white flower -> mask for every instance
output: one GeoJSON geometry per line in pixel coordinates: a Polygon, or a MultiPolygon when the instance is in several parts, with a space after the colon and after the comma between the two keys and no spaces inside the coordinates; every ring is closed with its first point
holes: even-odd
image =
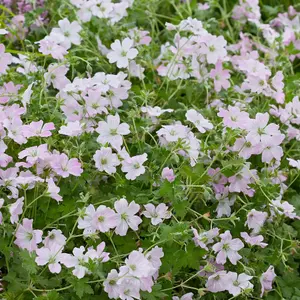
{"type": "Polygon", "coordinates": [[[99,134],[97,141],[102,144],[109,143],[113,147],[116,149],[120,149],[123,143],[123,139],[122,136],[130,133],[129,126],[127,123],[121,123],[120,125],[120,118],[118,114],[114,115],[116,116],[110,115],[107,116],[107,122],[103,121],[100,121],[96,130],[99,134]]]}
{"type": "Polygon", "coordinates": [[[35,261],[39,266],[43,266],[47,264],[48,264],[49,271],[52,273],[57,273],[57,274],[61,272],[61,267],[60,263],[62,258],[63,258],[63,254],[61,253],[62,247],[59,245],[55,245],[50,248],[43,247],[39,249],[36,250],[37,257],[36,257],[35,261]]]}
{"type": "Polygon", "coordinates": [[[66,126],[61,126],[60,130],[59,131],[60,134],[69,136],[73,137],[74,136],[78,136],[82,134],[83,130],[82,131],[82,126],[79,121],[74,121],[76,122],[68,122],[66,126]]]}
{"type": "Polygon", "coordinates": [[[84,254],[85,249],[82,245],[80,248],[75,247],[73,250],[73,255],[64,253],[65,254],[61,254],[61,263],[63,263],[67,268],[71,268],[74,267],[74,270],[72,271],[73,275],[80,279],[84,277],[86,275],[84,274],[89,274],[90,272],[85,265],[88,262],[89,258],[86,254],[84,254]]]}
{"type": "Polygon", "coordinates": [[[53,28],[50,37],[52,33],[53,34],[59,36],[63,36],[63,40],[64,41],[59,44],[65,48],[65,49],[69,49],[71,46],[71,44],[80,45],[81,39],[79,34],[78,33],[80,32],[82,28],[81,27],[77,21],[73,21],[72,23],[66,18],[63,19],[58,22],[59,28],[53,28]]]}
{"type": "Polygon", "coordinates": [[[95,161],[95,165],[98,170],[107,172],[108,174],[112,174],[116,172],[116,168],[120,163],[119,159],[115,153],[112,153],[112,149],[108,147],[103,147],[99,150],[97,150],[93,157],[94,161],[95,161]]]}
{"type": "Polygon", "coordinates": [[[132,49],[134,41],[129,38],[125,38],[121,44],[120,40],[116,40],[115,42],[111,44],[111,47],[112,51],[111,51],[107,54],[107,58],[108,58],[110,63],[117,63],[117,67],[120,68],[127,68],[129,64],[129,60],[133,59],[137,56],[138,52],[137,49],[133,48],[132,49]]]}
{"type": "Polygon", "coordinates": [[[133,201],[128,205],[128,203],[126,199],[122,198],[114,203],[114,206],[116,211],[120,218],[119,223],[116,228],[115,230],[116,234],[120,235],[121,236],[125,236],[127,232],[129,227],[135,231],[138,230],[138,226],[142,221],[140,217],[134,215],[139,211],[140,207],[140,206],[133,201]]]}
{"type": "Polygon", "coordinates": [[[202,115],[195,110],[193,109],[191,109],[187,111],[186,116],[187,120],[193,123],[201,133],[207,132],[206,131],[206,130],[214,128],[211,122],[203,117],[202,115]]]}
{"type": "Polygon", "coordinates": [[[228,284],[227,288],[228,292],[234,296],[236,296],[240,294],[242,290],[248,289],[252,289],[253,288],[253,284],[251,284],[249,280],[250,280],[254,277],[252,276],[250,276],[244,273],[238,275],[237,273],[233,272],[228,272],[227,277],[228,275],[228,284]]]}
{"type": "Polygon", "coordinates": [[[145,168],[142,164],[147,160],[147,155],[145,152],[144,154],[135,156],[130,158],[125,159],[122,163],[122,167],[121,170],[126,173],[128,173],[124,176],[129,180],[134,180],[140,175],[145,173],[145,168]]]}
{"type": "Polygon", "coordinates": [[[176,142],[180,138],[182,139],[187,137],[189,130],[189,128],[181,124],[175,124],[173,125],[166,125],[162,126],[162,128],[157,131],[157,135],[159,136],[163,136],[167,141],[168,142],[176,142]]]}
{"type": "Polygon", "coordinates": [[[143,212],[143,213],[146,218],[151,218],[151,222],[153,225],[157,225],[162,222],[163,222],[164,219],[168,219],[171,218],[171,214],[168,210],[168,207],[163,203],[159,204],[156,208],[152,203],[144,205],[146,211],[143,212]]]}
{"type": "Polygon", "coordinates": [[[145,277],[151,276],[155,271],[151,263],[141,252],[135,250],[130,253],[130,255],[125,260],[126,268],[127,266],[129,275],[140,278],[145,277]]]}

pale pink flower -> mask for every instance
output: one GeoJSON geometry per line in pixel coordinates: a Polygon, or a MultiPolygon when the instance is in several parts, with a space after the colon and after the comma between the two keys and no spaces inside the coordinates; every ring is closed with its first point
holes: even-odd
{"type": "Polygon", "coordinates": [[[176,176],[174,173],[173,169],[171,169],[167,167],[165,167],[162,171],[161,177],[163,178],[161,179],[166,179],[167,181],[172,182],[175,180],[176,176]]]}
{"type": "Polygon", "coordinates": [[[96,250],[92,248],[93,247],[88,248],[88,250],[86,254],[88,257],[94,260],[96,259],[98,260],[102,263],[109,261],[109,257],[110,253],[106,252],[103,251],[106,245],[104,241],[97,246],[96,250]]]}
{"type": "Polygon", "coordinates": [[[61,247],[65,245],[66,243],[66,237],[63,235],[61,230],[54,229],[50,231],[49,231],[43,242],[43,243],[45,247],[50,249],[55,246],[57,245],[61,247]]]}
{"type": "Polygon", "coordinates": [[[215,244],[212,248],[214,252],[218,253],[216,257],[216,262],[221,264],[225,264],[226,262],[227,257],[231,263],[235,265],[236,265],[237,261],[241,259],[243,257],[238,254],[238,251],[244,247],[244,246],[243,242],[239,239],[238,238],[232,239],[232,235],[228,229],[225,233],[221,234],[220,233],[221,241],[215,244]]]}
{"type": "Polygon", "coordinates": [[[52,34],[63,36],[63,41],[59,44],[62,46],[66,49],[69,49],[71,46],[71,44],[78,45],[80,45],[81,39],[79,32],[80,32],[82,28],[81,27],[77,21],[73,21],[71,24],[67,18],[63,18],[65,19],[58,21],[59,28],[53,28],[52,31],[51,35],[52,34]]]}
{"type": "Polygon", "coordinates": [[[113,211],[112,209],[107,207],[103,205],[100,205],[96,210],[94,214],[93,215],[91,222],[92,227],[100,231],[101,232],[106,232],[113,228],[115,228],[120,222],[120,216],[113,211]]]}
{"type": "Polygon", "coordinates": [[[208,120],[206,119],[199,113],[194,109],[189,109],[191,110],[188,110],[185,116],[186,116],[187,120],[193,123],[199,131],[199,132],[204,133],[208,130],[212,129],[213,127],[212,123],[208,120]]]}
{"type": "Polygon", "coordinates": [[[50,178],[46,180],[48,184],[47,190],[46,193],[48,193],[50,197],[58,202],[59,202],[63,201],[62,197],[58,194],[60,192],[60,188],[57,186],[52,178],[50,178]]]}
{"type": "Polygon", "coordinates": [[[230,78],[230,73],[228,70],[224,70],[222,66],[222,62],[220,61],[218,61],[215,66],[215,69],[212,69],[210,73],[210,78],[214,79],[214,87],[216,91],[216,92],[220,92],[223,87],[226,91],[230,86],[230,83],[228,79],[230,78]]]}
{"type": "Polygon", "coordinates": [[[59,45],[59,42],[65,40],[60,37],[51,35],[53,36],[49,37],[51,36],[46,36],[44,39],[38,42],[40,47],[39,48],[39,52],[40,52],[45,55],[51,55],[54,59],[58,59],[60,60],[64,59],[64,55],[65,55],[68,53],[66,49],[63,46],[59,45]]]}
{"type": "MultiPolygon", "coordinates": [[[[2,208],[4,203],[4,199],[2,198],[0,198],[0,210],[2,208]]],[[[0,213],[0,225],[4,224],[3,223],[3,216],[1,211],[0,213]]]]}
{"type": "Polygon", "coordinates": [[[151,276],[155,271],[150,261],[145,257],[143,253],[134,250],[129,254],[128,258],[125,259],[125,264],[128,269],[128,274],[132,276],[140,278],[145,277],[151,276]]]}
{"type": "Polygon", "coordinates": [[[110,299],[117,299],[119,296],[120,291],[119,290],[119,286],[117,283],[119,279],[119,275],[117,271],[114,269],[112,269],[108,274],[106,280],[103,282],[104,290],[108,295],[110,299]]]}
{"type": "Polygon", "coordinates": [[[110,63],[117,63],[117,67],[120,68],[124,68],[128,67],[129,63],[129,59],[130,60],[134,59],[137,56],[138,52],[134,47],[133,49],[133,42],[134,41],[129,38],[125,38],[121,43],[120,40],[116,40],[115,42],[111,44],[111,48],[112,50],[107,54],[107,58],[108,58],[110,63]]]}
{"type": "Polygon", "coordinates": [[[210,64],[216,64],[218,60],[220,60],[224,59],[227,54],[226,47],[227,43],[223,36],[217,36],[219,37],[209,34],[208,34],[202,38],[203,42],[201,45],[200,52],[200,53],[206,55],[207,62],[210,64]]]}
{"type": "Polygon", "coordinates": [[[211,292],[215,293],[219,292],[224,291],[227,289],[229,281],[226,271],[219,271],[208,277],[208,279],[206,283],[206,289],[211,292]]]}
{"type": "Polygon", "coordinates": [[[143,154],[128,158],[122,161],[122,166],[121,170],[127,174],[125,175],[126,179],[130,180],[134,180],[139,176],[145,173],[145,168],[143,165],[144,162],[147,161],[147,154],[145,153],[143,154]]]}
{"type": "Polygon", "coordinates": [[[138,230],[138,226],[141,222],[142,224],[142,219],[139,217],[135,215],[139,210],[140,209],[140,205],[136,204],[133,200],[129,205],[126,199],[122,198],[114,203],[114,206],[117,213],[119,217],[119,222],[115,230],[116,234],[120,235],[121,236],[125,236],[127,232],[129,227],[133,230],[136,231],[138,230]]]}
{"type": "Polygon", "coordinates": [[[289,158],[286,159],[289,161],[289,165],[298,169],[299,171],[300,169],[300,160],[296,160],[289,158]]]}
{"type": "Polygon", "coordinates": [[[95,210],[94,206],[91,204],[85,209],[84,214],[84,215],[79,218],[78,223],[78,228],[80,229],[84,229],[83,233],[85,237],[86,236],[90,234],[92,234],[96,232],[96,228],[94,227],[92,222],[94,218],[95,210]]]}
{"type": "Polygon", "coordinates": [[[24,125],[23,128],[23,135],[27,138],[39,136],[37,137],[48,137],[52,135],[51,131],[55,129],[54,123],[50,122],[51,123],[46,123],[43,125],[44,122],[41,119],[40,121],[34,122],[35,121],[32,122],[28,125],[24,125]]]}
{"type": "Polygon", "coordinates": [[[67,73],[69,69],[67,66],[63,65],[54,64],[50,64],[48,67],[48,73],[47,71],[44,75],[44,78],[48,86],[51,84],[52,84],[54,88],[59,90],[63,89],[66,85],[70,83],[70,80],[66,77],[66,73],[67,73]]]}
{"type": "Polygon", "coordinates": [[[61,250],[62,250],[60,245],[55,245],[50,248],[43,247],[39,249],[36,250],[37,258],[36,256],[35,261],[39,266],[43,266],[47,264],[48,264],[49,271],[52,273],[56,273],[57,274],[61,272],[61,267],[60,263],[64,256],[62,255],[61,250]]]}
{"type": "Polygon", "coordinates": [[[228,110],[221,108],[219,110],[218,116],[223,118],[223,122],[226,127],[229,127],[233,129],[239,128],[243,129],[247,128],[250,118],[249,119],[249,114],[246,112],[241,111],[238,107],[234,107],[230,106],[229,105],[228,110]]]}
{"type": "Polygon", "coordinates": [[[268,125],[269,118],[269,114],[267,113],[261,114],[263,113],[257,113],[256,118],[249,123],[249,127],[248,128],[249,132],[246,137],[246,140],[252,143],[252,145],[256,145],[261,142],[268,138],[270,138],[270,136],[275,136],[280,135],[279,127],[278,125],[273,123],[268,125]]]}
{"type": "Polygon", "coordinates": [[[248,289],[252,289],[254,284],[250,283],[250,281],[253,277],[254,276],[250,276],[244,273],[238,275],[237,273],[233,272],[228,272],[227,276],[228,278],[228,284],[227,288],[228,292],[234,296],[235,296],[239,295],[242,291],[248,289]]]}
{"type": "Polygon", "coordinates": [[[24,197],[21,197],[14,203],[9,206],[10,218],[11,223],[14,224],[18,222],[19,220],[19,215],[21,215],[23,211],[24,199],[24,197]]]}
{"type": "Polygon", "coordinates": [[[256,245],[262,247],[260,248],[264,248],[269,244],[261,242],[264,240],[264,239],[262,235],[252,236],[251,236],[246,232],[241,232],[241,236],[245,241],[247,243],[251,245],[252,246],[256,245]]]}
{"type": "Polygon", "coordinates": [[[171,218],[171,214],[168,210],[168,208],[164,203],[160,203],[156,208],[153,204],[150,203],[145,205],[144,206],[146,210],[142,213],[146,218],[150,218],[151,220],[151,224],[153,225],[157,225],[167,219],[171,218]]]}
{"type": "Polygon", "coordinates": [[[81,135],[83,132],[82,126],[79,121],[74,121],[76,122],[68,122],[66,126],[61,126],[59,133],[63,135],[70,136],[72,137],[81,135]]]}
{"type": "Polygon", "coordinates": [[[214,228],[208,231],[204,231],[199,233],[198,232],[195,228],[192,228],[193,233],[194,235],[193,240],[195,244],[195,245],[199,246],[204,249],[208,251],[208,249],[207,245],[211,244],[214,242],[214,238],[218,236],[219,234],[219,230],[218,228],[214,228]]]}
{"type": "Polygon", "coordinates": [[[10,53],[5,53],[5,46],[2,44],[0,44],[0,74],[5,74],[8,67],[8,65],[12,63],[13,57],[10,53]]]}
{"type": "Polygon", "coordinates": [[[172,298],[172,300],[192,300],[194,295],[192,294],[194,293],[189,292],[191,293],[187,293],[183,295],[183,296],[179,298],[180,297],[174,296],[172,298]]]}
{"type": "Polygon", "coordinates": [[[271,265],[270,265],[266,272],[263,273],[260,278],[261,288],[261,292],[260,296],[262,297],[266,291],[268,291],[272,290],[272,285],[274,280],[276,276],[274,269],[275,268],[271,265]]]}
{"type": "Polygon", "coordinates": [[[18,155],[19,159],[22,159],[26,157],[26,162],[32,165],[36,164],[38,160],[42,160],[47,158],[49,154],[48,147],[48,145],[46,144],[42,144],[38,146],[29,147],[22,151],[20,151],[18,155]]]}
{"type": "Polygon", "coordinates": [[[79,162],[77,158],[75,158],[69,159],[67,155],[63,153],[64,154],[59,154],[53,155],[50,164],[54,172],[56,172],[56,173],[64,178],[68,177],[70,174],[76,176],[80,176],[83,171],[81,167],[81,163],[79,162]]]}
{"type": "Polygon", "coordinates": [[[108,147],[103,147],[99,150],[97,150],[93,157],[95,164],[96,168],[100,171],[104,171],[109,174],[112,174],[116,172],[116,168],[120,163],[120,162],[117,155],[118,154],[112,153],[112,149],[108,147]]]}
{"type": "Polygon", "coordinates": [[[43,232],[40,230],[33,230],[32,226],[33,222],[34,221],[29,219],[25,218],[24,217],[23,222],[23,223],[19,225],[15,235],[16,237],[15,244],[22,249],[26,249],[30,252],[34,252],[37,248],[37,244],[39,244],[42,240],[42,236],[43,232]]]}
{"type": "Polygon", "coordinates": [[[72,272],[72,274],[78,278],[79,279],[83,278],[85,275],[91,273],[85,265],[88,262],[89,258],[85,253],[84,255],[85,249],[82,245],[80,248],[75,247],[73,250],[73,255],[64,253],[61,256],[60,262],[66,266],[68,268],[74,268],[72,272]]]}
{"type": "Polygon", "coordinates": [[[258,233],[265,222],[268,216],[269,215],[265,212],[258,211],[254,209],[253,209],[248,213],[247,218],[247,220],[245,224],[246,225],[247,225],[249,229],[253,229],[253,233],[258,233]]]}
{"type": "Polygon", "coordinates": [[[151,263],[153,267],[157,270],[159,269],[162,264],[161,259],[164,255],[163,249],[155,245],[155,247],[150,250],[150,251],[145,254],[145,256],[151,263]]]}
{"type": "Polygon", "coordinates": [[[108,143],[113,147],[119,150],[123,143],[123,136],[128,134],[130,133],[129,126],[127,123],[121,123],[120,125],[120,118],[118,114],[114,115],[116,116],[110,115],[107,116],[107,122],[103,121],[100,121],[96,130],[99,134],[97,141],[102,144],[108,143]]]}

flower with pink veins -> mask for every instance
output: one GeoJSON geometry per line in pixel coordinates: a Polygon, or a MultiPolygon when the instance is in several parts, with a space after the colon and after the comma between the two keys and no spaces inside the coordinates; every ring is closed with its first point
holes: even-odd
{"type": "Polygon", "coordinates": [[[19,215],[21,215],[23,211],[24,199],[24,197],[21,197],[15,202],[9,206],[9,211],[11,216],[10,217],[10,222],[13,224],[17,223],[19,220],[19,215]]]}
{"type": "Polygon", "coordinates": [[[46,180],[46,181],[48,185],[46,193],[50,196],[48,197],[50,197],[58,202],[59,202],[63,201],[62,197],[58,194],[60,192],[60,188],[56,185],[53,179],[54,178],[50,178],[46,180]]]}
{"type": "Polygon", "coordinates": [[[143,165],[144,162],[147,161],[147,155],[145,152],[144,154],[131,157],[126,159],[122,161],[122,166],[121,170],[127,174],[125,175],[126,179],[130,180],[134,180],[139,176],[145,173],[145,168],[143,165]]]}
{"type": "Polygon", "coordinates": [[[111,44],[111,48],[112,50],[107,54],[107,58],[108,58],[110,63],[117,63],[117,67],[120,68],[127,68],[129,64],[129,60],[133,59],[137,56],[138,52],[134,47],[133,49],[133,40],[129,38],[125,38],[121,43],[120,40],[116,40],[115,42],[111,44]]]}
{"type": "Polygon", "coordinates": [[[100,205],[96,210],[92,218],[92,227],[100,231],[101,232],[107,232],[111,229],[116,227],[120,222],[120,216],[113,211],[112,209],[107,207],[103,205],[100,205]]]}
{"type": "Polygon", "coordinates": [[[55,245],[50,248],[43,247],[39,249],[36,250],[37,257],[35,258],[35,262],[40,266],[48,265],[49,270],[51,273],[55,273],[57,274],[61,272],[61,266],[60,264],[63,259],[62,248],[60,245],[55,245]]]}
{"type": "Polygon", "coordinates": [[[109,143],[112,147],[116,149],[120,149],[123,143],[123,137],[124,135],[128,135],[130,133],[129,126],[127,123],[121,123],[120,125],[120,118],[118,114],[114,115],[116,116],[110,115],[107,116],[107,121],[100,121],[96,130],[99,134],[97,141],[102,144],[109,143]]]}
{"type": "Polygon", "coordinates": [[[221,234],[220,235],[221,241],[212,246],[212,248],[216,254],[217,252],[216,261],[219,264],[225,264],[227,259],[228,258],[231,263],[235,265],[236,265],[237,261],[241,259],[243,257],[238,254],[238,251],[244,247],[244,246],[243,242],[239,239],[238,238],[232,239],[232,235],[228,229],[225,233],[221,234]]]}
{"type": "Polygon", "coordinates": [[[226,91],[230,86],[230,83],[228,79],[230,78],[230,74],[229,70],[224,70],[222,66],[222,62],[220,61],[218,61],[215,66],[215,69],[212,69],[210,73],[210,78],[214,79],[214,87],[216,91],[216,92],[220,92],[223,87],[226,91]]]}
{"type": "Polygon", "coordinates": [[[5,74],[8,67],[8,65],[12,63],[13,57],[10,53],[5,53],[5,46],[2,44],[0,44],[0,74],[5,74]]]}
{"type": "Polygon", "coordinates": [[[171,212],[168,211],[168,207],[163,203],[161,203],[156,207],[152,204],[151,203],[144,205],[144,206],[146,210],[142,213],[146,218],[150,218],[151,220],[151,224],[155,226],[167,219],[171,218],[171,212]]]}
{"type": "Polygon", "coordinates": [[[43,125],[44,122],[41,119],[40,121],[34,122],[35,121],[32,122],[28,125],[24,125],[23,128],[23,134],[26,138],[35,137],[48,137],[52,135],[51,131],[55,129],[55,127],[53,122],[46,123],[43,125]]]}
{"type": "Polygon", "coordinates": [[[57,154],[53,155],[51,159],[50,164],[54,172],[63,177],[63,178],[67,178],[70,174],[79,177],[83,171],[81,167],[81,163],[79,162],[77,158],[75,158],[69,159],[67,155],[63,153],[64,154],[57,154]]]}
{"type": "Polygon", "coordinates": [[[23,218],[23,223],[18,226],[15,236],[16,237],[15,244],[22,249],[26,249],[30,252],[36,251],[37,249],[37,244],[38,244],[42,241],[42,237],[43,233],[41,230],[33,230],[33,220],[31,219],[23,218]]]}
{"type": "Polygon", "coordinates": [[[115,230],[116,234],[120,235],[121,236],[125,236],[127,232],[129,227],[133,230],[136,231],[138,230],[138,226],[141,222],[142,224],[142,219],[139,217],[135,215],[139,210],[140,209],[140,205],[136,204],[133,200],[128,206],[128,203],[126,199],[122,198],[114,203],[114,207],[119,217],[119,222],[115,230]]]}

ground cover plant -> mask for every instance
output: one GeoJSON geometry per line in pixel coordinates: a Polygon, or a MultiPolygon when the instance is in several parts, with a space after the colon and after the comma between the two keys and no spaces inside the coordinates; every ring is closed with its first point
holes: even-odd
{"type": "Polygon", "coordinates": [[[300,4],[296,2],[245,0],[236,1],[120,0],[0,0],[0,243],[1,299],[33,299],[46,300],[75,299],[171,299],[175,300],[208,299],[300,299],[299,255],[300,221],[300,72],[300,4]]]}

